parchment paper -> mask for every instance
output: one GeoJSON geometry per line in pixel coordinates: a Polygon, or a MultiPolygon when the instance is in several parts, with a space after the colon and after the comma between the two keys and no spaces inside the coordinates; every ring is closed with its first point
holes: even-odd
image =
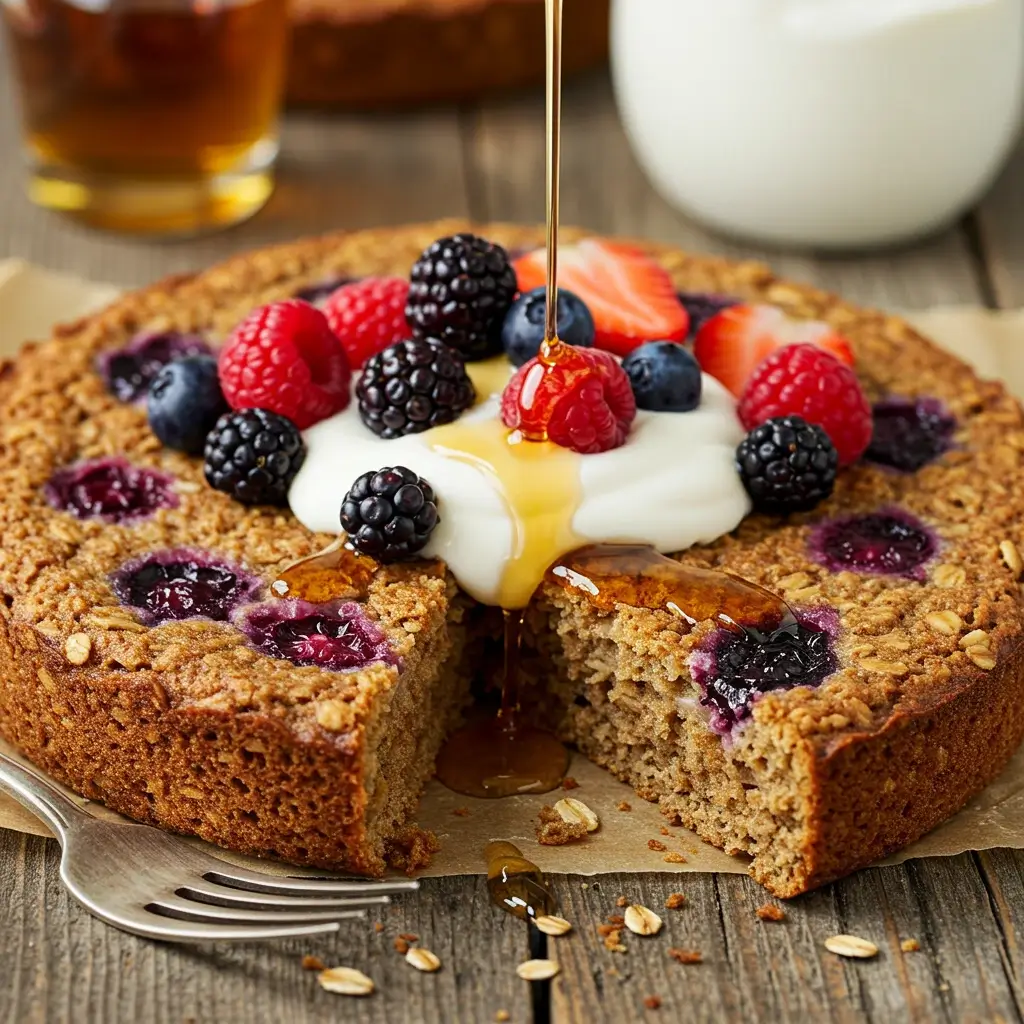
{"type": "MultiPolygon", "coordinates": [[[[667,826],[657,808],[580,755],[574,756],[569,773],[580,786],[571,791],[493,801],[475,800],[452,793],[434,781],[427,787],[417,821],[438,834],[443,847],[425,874],[432,876],[482,872],[482,846],[492,838],[511,839],[545,871],[591,874],[613,871],[692,871],[745,873],[747,859],[729,856],[702,842],[686,829],[667,826]],[[600,829],[580,842],[560,847],[539,846],[533,832],[540,807],[567,795],[582,800],[599,815],[600,829]],[[673,854],[687,858],[684,864],[664,860],[673,854]]],[[[118,289],[42,270],[19,261],[0,262],[0,357],[14,354],[23,341],[48,337],[52,324],[73,319],[112,300],[118,289]]],[[[999,847],[1024,848],[1024,748],[1017,753],[1002,776],[957,815],[886,862],[895,864],[914,857],[944,856],[999,847]]],[[[971,363],[984,376],[1005,379],[1018,397],[1024,398],[1024,312],[993,312],[971,307],[951,307],[908,314],[924,333],[971,363]]],[[[0,793],[0,827],[47,836],[46,826],[12,800],[0,793]]],[[[97,815],[116,817],[110,811],[70,794],[97,815]]],[[[244,862],[245,858],[217,851],[225,859],[244,862]]]]}

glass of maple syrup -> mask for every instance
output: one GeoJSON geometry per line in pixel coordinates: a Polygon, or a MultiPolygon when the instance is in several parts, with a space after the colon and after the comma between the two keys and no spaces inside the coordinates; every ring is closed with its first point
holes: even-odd
{"type": "Polygon", "coordinates": [[[259,210],[273,189],[273,167],[278,148],[277,125],[288,36],[287,0],[0,0],[15,72],[20,85],[29,196],[36,204],[67,213],[95,227],[134,233],[185,235],[236,222],[259,210]]]}

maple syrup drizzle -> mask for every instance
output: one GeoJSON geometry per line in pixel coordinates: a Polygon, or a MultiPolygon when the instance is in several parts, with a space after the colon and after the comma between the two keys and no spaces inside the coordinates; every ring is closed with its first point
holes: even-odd
{"type": "Polygon", "coordinates": [[[342,534],[336,541],[322,551],[293,563],[283,570],[271,586],[271,591],[276,597],[284,599],[296,598],[313,603],[325,603],[337,600],[363,600],[367,595],[369,585],[379,566],[373,559],[361,555],[345,546],[346,537],[342,534]]]}
{"type": "MultiPolygon", "coordinates": [[[[481,423],[471,429],[454,427],[434,436],[447,455],[473,462],[499,482],[518,531],[500,595],[505,620],[502,707],[497,717],[468,725],[451,736],[437,759],[437,776],[446,786],[462,794],[488,798],[550,791],[559,785],[568,767],[568,754],[562,743],[549,733],[521,722],[519,685],[523,611],[541,579],[554,544],[562,551],[576,544],[571,529],[572,512],[578,505],[578,473],[573,461],[577,456],[548,442],[546,437],[507,436],[499,423],[497,435],[481,423]]],[[[547,133],[546,212],[547,299],[544,340],[539,354],[544,373],[557,363],[561,344],[557,337],[557,263],[559,216],[562,0],[546,0],[547,133]]],[[[531,387],[524,386],[524,401],[531,387]]]]}
{"type": "Polygon", "coordinates": [[[519,848],[507,841],[494,841],[487,844],[484,853],[487,865],[487,886],[492,902],[514,916],[524,920],[550,915],[558,908],[557,898],[548,886],[540,868],[524,856],[519,848]]]}
{"type": "Polygon", "coordinates": [[[670,612],[694,625],[701,621],[714,620],[720,627],[735,631],[754,629],[766,631],[796,624],[794,612],[783,599],[770,591],[741,577],[723,571],[686,565],[664,555],[647,545],[598,544],[584,547],[559,560],[548,572],[549,580],[586,597],[595,607],[611,611],[618,604],[670,612]]]}

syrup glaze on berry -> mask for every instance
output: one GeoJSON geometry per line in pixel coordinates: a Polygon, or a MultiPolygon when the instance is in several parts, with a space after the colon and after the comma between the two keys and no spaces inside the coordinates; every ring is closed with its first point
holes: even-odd
{"type": "Polygon", "coordinates": [[[702,693],[700,704],[709,711],[709,727],[720,735],[727,735],[750,717],[752,707],[759,698],[768,693],[788,690],[798,686],[818,686],[838,668],[833,641],[839,619],[831,609],[815,609],[798,616],[798,620],[767,633],[747,627],[740,630],[718,629],[696,649],[691,657],[691,672],[702,693]]]}
{"type": "Polygon", "coordinates": [[[169,549],[131,560],[111,575],[111,584],[121,603],[136,609],[143,621],[152,626],[168,621],[196,618],[226,621],[235,608],[256,599],[261,586],[257,579],[229,562],[206,553],[189,549],[169,549]]]}
{"type": "Polygon", "coordinates": [[[924,397],[916,399],[892,398],[877,403],[873,408],[873,436],[865,455],[867,460],[904,472],[915,472],[950,449],[957,424],[955,419],[937,399],[924,397]]]}
{"type": "Polygon", "coordinates": [[[362,606],[353,602],[339,604],[315,605],[299,600],[281,600],[250,607],[239,615],[237,624],[257,650],[271,657],[287,660],[298,666],[313,666],[332,671],[350,671],[380,662],[395,666],[399,661],[382,630],[366,616],[362,606]]]}
{"type": "Polygon", "coordinates": [[[120,401],[130,403],[144,398],[152,381],[164,366],[175,360],[188,356],[210,355],[212,350],[206,341],[199,335],[174,331],[148,332],[137,335],[123,349],[101,354],[97,367],[105,380],[109,391],[120,401]]]}
{"type": "Polygon", "coordinates": [[[100,518],[109,523],[124,523],[147,517],[157,510],[176,507],[180,501],[172,488],[173,480],[169,475],[153,470],[132,465],[122,458],[114,457],[79,463],[56,471],[44,487],[44,496],[51,507],[71,514],[80,519],[100,518]]]}
{"type": "Polygon", "coordinates": [[[939,545],[935,534],[915,517],[899,509],[885,509],[878,512],[829,520],[816,528],[810,542],[811,551],[816,560],[834,572],[846,570],[877,575],[890,575],[919,580],[924,578],[924,565],[937,554],[939,545]]]}

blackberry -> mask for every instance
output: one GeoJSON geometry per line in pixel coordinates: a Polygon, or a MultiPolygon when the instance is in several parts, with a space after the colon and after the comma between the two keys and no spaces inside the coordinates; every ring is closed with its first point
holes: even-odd
{"type": "Polygon", "coordinates": [[[256,408],[227,413],[220,418],[206,439],[204,473],[211,486],[246,504],[263,504],[286,505],[288,489],[305,459],[305,446],[298,428],[288,419],[275,413],[256,408]]]}
{"type": "Polygon", "coordinates": [[[410,339],[390,346],[366,360],[356,391],[361,420],[374,433],[387,440],[419,432],[453,421],[475,402],[475,390],[460,356],[446,345],[434,339],[410,339]]]}
{"type": "Polygon", "coordinates": [[[440,239],[427,248],[412,268],[406,316],[413,333],[418,338],[439,340],[455,349],[467,360],[479,360],[502,352],[501,334],[503,323],[517,291],[516,275],[503,248],[471,234],[463,233],[440,239]]]}
{"type": "Polygon", "coordinates": [[[832,441],[821,427],[809,424],[798,415],[771,419],[753,429],[739,445],[736,455],[736,466],[756,510],[776,514],[811,510],[833,492],[838,465],[838,455],[832,441]]]}
{"type": "Polygon", "coordinates": [[[340,519],[352,545],[359,551],[382,562],[392,562],[406,558],[418,552],[425,546],[439,519],[432,487],[409,469],[400,466],[363,474],[356,480],[343,501],[340,519]]]}

